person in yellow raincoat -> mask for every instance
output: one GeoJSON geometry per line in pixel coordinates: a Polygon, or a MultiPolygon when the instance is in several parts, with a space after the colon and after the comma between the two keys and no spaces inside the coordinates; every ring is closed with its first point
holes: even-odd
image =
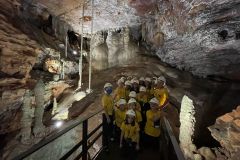
{"type": "Polygon", "coordinates": [[[104,137],[103,142],[104,150],[108,151],[108,148],[110,139],[114,139],[113,136],[113,119],[114,101],[112,95],[111,96],[112,90],[112,84],[110,83],[106,83],[104,86],[104,94],[102,98],[102,104],[104,111],[103,122],[103,130],[106,135],[104,137]]]}
{"type": "Polygon", "coordinates": [[[121,130],[120,131],[121,126],[124,121],[126,117],[126,110],[127,108],[126,104],[127,104],[125,99],[121,99],[117,102],[117,106],[119,107],[115,108],[115,122],[114,120],[115,128],[115,137],[117,137],[117,139],[120,138],[120,134],[121,130]]]}
{"type": "Polygon", "coordinates": [[[161,131],[160,130],[161,110],[160,112],[159,107],[159,103],[158,99],[154,98],[153,97],[150,101],[150,105],[151,109],[146,112],[146,116],[147,120],[145,127],[145,135],[144,137],[145,145],[150,145],[155,149],[157,150],[159,147],[160,140],[159,139],[161,131]]]}
{"type": "Polygon", "coordinates": [[[146,111],[150,109],[150,106],[148,102],[149,102],[148,97],[148,93],[147,95],[146,88],[143,86],[140,87],[140,91],[137,95],[137,100],[139,103],[141,107],[141,113],[143,121],[141,123],[140,127],[141,131],[143,131],[146,121],[146,111]]]}
{"type": "Polygon", "coordinates": [[[152,99],[154,96],[154,88],[152,84],[153,84],[151,78],[147,77],[145,79],[145,83],[146,91],[148,95],[148,100],[152,99]]]}
{"type": "MultiPolygon", "coordinates": [[[[129,94],[129,99],[133,98],[133,99],[137,100],[137,93],[135,91],[131,91],[129,94]]],[[[141,111],[141,105],[137,102],[136,110],[137,109],[139,111],[141,111]]]]}
{"type": "Polygon", "coordinates": [[[125,92],[126,96],[125,97],[127,102],[129,99],[129,95],[131,91],[131,87],[132,87],[131,81],[127,80],[125,83],[125,92]]]}
{"type": "Polygon", "coordinates": [[[136,113],[136,120],[138,124],[139,122],[139,125],[142,121],[142,117],[141,113],[137,108],[137,101],[133,98],[131,98],[128,102],[128,109],[133,109],[136,113]]]}
{"type": "Polygon", "coordinates": [[[154,96],[159,100],[159,104],[161,108],[165,107],[168,102],[169,96],[168,90],[166,86],[166,79],[162,76],[157,79],[156,89],[154,91],[154,96]]]}
{"type": "Polygon", "coordinates": [[[114,101],[117,102],[121,99],[121,98],[126,99],[126,91],[124,85],[124,81],[122,77],[121,79],[119,79],[117,83],[118,85],[118,86],[114,91],[114,101]]]}

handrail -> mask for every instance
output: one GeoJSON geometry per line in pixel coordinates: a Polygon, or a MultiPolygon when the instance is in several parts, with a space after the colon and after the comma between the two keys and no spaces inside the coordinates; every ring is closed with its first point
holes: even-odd
{"type": "Polygon", "coordinates": [[[165,128],[167,132],[167,136],[169,136],[171,143],[173,147],[174,151],[176,154],[178,160],[185,160],[185,158],[181,149],[178,142],[177,141],[172,130],[172,128],[169,122],[166,117],[163,117],[163,121],[165,128]]]}
{"type": "Polygon", "coordinates": [[[94,113],[90,115],[83,118],[77,119],[70,123],[65,125],[66,127],[59,130],[55,133],[51,135],[45,139],[44,139],[38,143],[32,146],[31,148],[24,152],[12,159],[15,160],[21,160],[32,154],[41,148],[45,146],[61,136],[77,126],[83,123],[84,121],[89,119],[101,112],[104,110],[101,108],[94,113]]]}

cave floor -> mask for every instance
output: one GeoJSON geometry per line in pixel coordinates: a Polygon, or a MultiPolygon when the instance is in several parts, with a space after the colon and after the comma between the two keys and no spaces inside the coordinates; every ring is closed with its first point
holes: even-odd
{"type": "Polygon", "coordinates": [[[135,157],[129,156],[121,156],[120,150],[119,146],[117,142],[113,142],[115,143],[111,143],[109,148],[109,152],[106,152],[102,151],[98,156],[96,159],[97,160],[136,160],[159,160],[161,157],[159,152],[149,149],[141,149],[136,155],[132,155],[135,157]]]}

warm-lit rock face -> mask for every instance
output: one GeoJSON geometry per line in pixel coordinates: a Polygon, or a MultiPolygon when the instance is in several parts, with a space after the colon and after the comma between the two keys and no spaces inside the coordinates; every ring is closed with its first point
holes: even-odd
{"type": "Polygon", "coordinates": [[[240,79],[239,75],[240,71],[239,63],[240,57],[240,51],[239,47],[240,43],[240,25],[239,21],[240,17],[240,7],[239,0],[215,0],[211,1],[205,0],[196,0],[192,1],[186,0],[164,0],[156,1],[152,0],[148,3],[142,0],[137,0],[135,1],[129,1],[130,5],[134,7],[142,15],[142,39],[154,47],[151,47],[161,60],[169,64],[182,70],[190,71],[195,75],[204,77],[211,76],[217,76],[229,79],[240,79]],[[151,5],[155,3],[155,7],[151,5]]]}
{"type": "Polygon", "coordinates": [[[34,64],[35,64],[36,58],[39,52],[38,45],[34,40],[32,40],[25,34],[20,30],[14,26],[12,24],[8,18],[8,17],[2,14],[0,14],[0,31],[1,29],[0,35],[1,39],[0,40],[0,53],[1,51],[0,58],[0,85],[1,87],[5,86],[13,86],[17,84],[22,85],[24,85],[29,78],[29,73],[31,70],[34,64]]]}
{"type": "Polygon", "coordinates": [[[33,66],[40,51],[38,43],[31,38],[22,31],[18,25],[20,20],[16,18],[20,11],[18,1],[6,1],[1,1],[0,4],[0,68],[0,93],[1,97],[0,102],[0,117],[1,121],[0,134],[4,134],[13,132],[19,129],[20,125],[15,122],[20,122],[21,114],[21,106],[23,103],[23,98],[27,87],[28,87],[35,83],[30,76],[30,72],[33,66]]]}
{"type": "MultiPolygon", "coordinates": [[[[239,105],[236,109],[231,112],[219,117],[216,119],[216,123],[212,126],[209,127],[210,132],[211,130],[211,135],[220,143],[223,148],[219,151],[222,151],[226,158],[233,160],[235,160],[239,159],[240,153],[240,133],[239,135],[240,127],[240,107],[239,105]]],[[[220,152],[217,152],[220,153],[216,155],[221,156],[220,152]]],[[[221,158],[223,157],[218,157],[221,158]]]]}

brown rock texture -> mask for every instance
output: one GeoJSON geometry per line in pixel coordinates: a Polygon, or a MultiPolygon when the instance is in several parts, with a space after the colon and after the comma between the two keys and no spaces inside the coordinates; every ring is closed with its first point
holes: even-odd
{"type": "Polygon", "coordinates": [[[221,145],[227,154],[226,157],[228,157],[230,159],[235,160],[239,159],[240,154],[240,119],[239,117],[235,117],[235,115],[240,114],[240,106],[238,106],[236,110],[234,110],[230,113],[228,113],[218,118],[217,117],[216,123],[212,126],[209,127],[210,132],[211,130],[211,135],[218,141],[219,141],[221,145]]]}
{"type": "Polygon", "coordinates": [[[19,29],[21,27],[16,26],[14,16],[18,16],[16,12],[18,12],[17,7],[20,3],[7,1],[5,3],[0,1],[0,38],[0,87],[5,87],[20,85],[24,85],[29,77],[30,79],[29,73],[35,63],[37,55],[40,51],[37,42],[31,39],[19,29]]]}
{"type": "Polygon", "coordinates": [[[26,34],[24,30],[28,30],[26,22],[21,20],[20,16],[21,8],[20,0],[5,0],[0,2],[0,124],[0,136],[7,136],[2,140],[2,144],[0,147],[0,151],[7,140],[12,139],[17,133],[21,128],[20,122],[22,115],[21,108],[23,104],[24,99],[24,95],[28,87],[35,83],[34,80],[30,79],[30,73],[38,55],[40,51],[38,43],[26,34]]]}

